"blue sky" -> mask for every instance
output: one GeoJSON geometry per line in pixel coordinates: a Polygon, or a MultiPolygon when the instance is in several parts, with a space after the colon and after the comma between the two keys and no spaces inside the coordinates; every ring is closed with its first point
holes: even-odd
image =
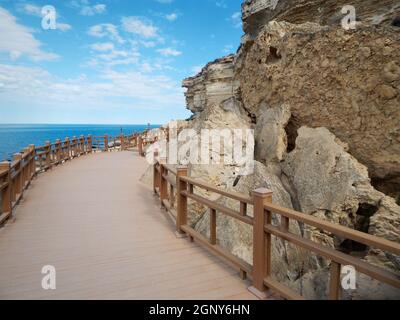
{"type": "Polygon", "coordinates": [[[32,1],[0,0],[0,123],[88,123],[121,124],[164,123],[173,119],[187,118],[190,114],[186,109],[181,82],[183,78],[193,75],[207,62],[236,51],[242,34],[240,14],[241,0],[102,0],[32,1]],[[42,6],[51,5],[56,9],[56,30],[42,28],[42,6]]]}

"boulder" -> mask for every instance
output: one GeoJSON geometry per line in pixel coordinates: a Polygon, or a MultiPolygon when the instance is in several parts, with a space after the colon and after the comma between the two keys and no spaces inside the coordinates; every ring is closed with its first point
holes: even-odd
{"type": "MultiPolygon", "coordinates": [[[[274,276],[281,280],[285,280],[289,279],[293,281],[303,273],[319,267],[319,262],[314,258],[309,256],[306,251],[296,246],[289,244],[284,241],[278,239],[273,241],[272,250],[272,269],[274,276]]],[[[273,191],[273,202],[288,208],[292,208],[290,195],[286,191],[279,178],[272,170],[261,163],[255,161],[254,168],[254,174],[240,177],[235,180],[233,184],[228,185],[225,189],[246,195],[251,196],[253,191],[258,188],[267,188],[273,191]]],[[[230,252],[249,263],[252,263],[252,248],[253,238],[252,227],[228,216],[221,214],[217,214],[217,240],[220,245],[230,252]]],[[[209,235],[209,213],[205,212],[195,227],[199,232],[208,237],[209,235]]],[[[223,205],[238,211],[240,210],[240,205],[238,201],[220,197],[215,200],[223,205]]],[[[290,231],[300,236],[301,232],[300,226],[295,222],[290,222],[290,231]]],[[[281,219],[274,215],[273,218],[274,223],[279,224],[281,219]]],[[[253,216],[252,206],[248,206],[248,216],[253,216]]]]}
{"type": "MultiPolygon", "coordinates": [[[[400,242],[400,208],[391,198],[376,190],[371,186],[367,168],[361,164],[346,151],[348,147],[325,128],[315,128],[301,127],[298,132],[295,149],[287,155],[282,165],[283,171],[296,190],[297,200],[302,212],[357,230],[377,235],[392,241],[400,242]]],[[[392,269],[397,268],[381,251],[371,250],[365,246],[350,240],[330,235],[310,227],[305,227],[305,233],[306,237],[349,253],[363,254],[365,258],[379,265],[392,269]]]]}

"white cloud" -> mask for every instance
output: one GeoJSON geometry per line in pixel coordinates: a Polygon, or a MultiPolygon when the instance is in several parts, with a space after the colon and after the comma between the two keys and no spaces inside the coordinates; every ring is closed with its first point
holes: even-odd
{"type": "Polygon", "coordinates": [[[99,51],[107,51],[114,50],[114,44],[112,43],[95,43],[90,46],[92,50],[99,51]]]}
{"type": "Polygon", "coordinates": [[[217,0],[219,1],[215,1],[217,2],[215,3],[217,7],[224,8],[224,9],[227,8],[226,0],[217,0]]]}
{"type": "Polygon", "coordinates": [[[108,7],[104,4],[99,4],[91,5],[89,0],[72,0],[70,1],[69,2],[69,6],[73,8],[78,9],[80,15],[89,16],[93,16],[93,15],[105,13],[108,7]]]}
{"type": "Polygon", "coordinates": [[[164,48],[162,49],[158,49],[157,52],[159,52],[161,55],[166,56],[179,56],[183,53],[175,49],[171,48],[164,48]]]}
{"type": "Polygon", "coordinates": [[[122,20],[123,29],[128,32],[136,34],[144,38],[153,38],[158,37],[158,28],[153,25],[151,21],[135,16],[131,16],[129,17],[123,17],[122,20]]]}
{"type": "Polygon", "coordinates": [[[33,31],[18,23],[15,17],[6,10],[0,7],[0,51],[9,54],[10,58],[15,60],[24,54],[34,61],[47,60],[53,60],[58,58],[57,54],[45,52],[40,48],[41,44],[33,35],[33,31]]]}
{"type": "Polygon", "coordinates": [[[56,24],[56,28],[60,30],[65,32],[66,31],[70,30],[72,28],[71,25],[64,23],[58,23],[58,21],[56,24]]]}
{"type": "Polygon", "coordinates": [[[156,106],[160,108],[179,105],[183,105],[183,94],[179,84],[166,76],[148,75],[138,71],[118,72],[109,69],[101,72],[96,81],[91,80],[84,76],[73,79],[60,80],[43,69],[0,64],[0,100],[12,104],[25,104],[32,101],[39,105],[53,105],[70,107],[80,105],[97,107],[100,103],[109,108],[115,107],[115,99],[121,99],[125,105],[131,107],[139,104],[148,107],[156,106]]]}
{"type": "Polygon", "coordinates": [[[108,23],[103,23],[105,24],[101,24],[95,25],[89,28],[88,33],[90,35],[94,37],[101,38],[108,37],[108,38],[121,44],[126,42],[125,41],[119,34],[118,29],[115,25],[108,23]]]}
{"type": "Polygon", "coordinates": [[[157,44],[156,42],[152,41],[141,41],[140,43],[146,48],[152,48],[156,46],[157,44]]]}
{"type": "Polygon", "coordinates": [[[242,22],[241,17],[242,16],[241,12],[236,12],[234,13],[233,13],[229,19],[233,24],[235,28],[240,28],[242,26],[242,22]]]}
{"type": "Polygon", "coordinates": [[[165,17],[167,20],[172,22],[176,20],[177,20],[178,16],[178,14],[176,13],[170,13],[172,14],[167,14],[165,17]]]}
{"type": "Polygon", "coordinates": [[[27,14],[39,17],[42,17],[41,8],[41,7],[31,4],[23,4],[22,6],[21,4],[20,11],[21,11],[27,14]]]}
{"type": "Polygon", "coordinates": [[[80,11],[80,14],[86,16],[92,16],[97,14],[101,14],[105,12],[106,12],[106,5],[104,4],[95,4],[97,5],[89,6],[83,6],[80,11]]]}

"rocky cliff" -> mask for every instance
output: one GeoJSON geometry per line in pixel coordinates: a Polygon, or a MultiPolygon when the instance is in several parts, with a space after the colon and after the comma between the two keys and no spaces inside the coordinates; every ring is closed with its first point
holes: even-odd
{"type": "Polygon", "coordinates": [[[284,21],[296,24],[300,24],[308,22],[312,22],[324,25],[338,26],[344,16],[341,12],[342,8],[347,5],[353,5],[356,9],[357,21],[374,25],[390,25],[394,24],[400,10],[400,3],[396,0],[354,0],[350,2],[346,0],[245,0],[242,6],[243,27],[246,39],[255,39],[267,23],[273,20],[280,21],[284,21]]]}
{"type": "Polygon", "coordinates": [[[206,65],[199,74],[193,77],[185,79],[182,86],[188,89],[185,94],[187,103],[187,108],[195,114],[204,110],[207,105],[217,104],[235,95],[236,91],[239,87],[239,81],[234,78],[234,62],[235,56],[231,55],[217,60],[206,65]]]}
{"type": "MultiPolygon", "coordinates": [[[[235,128],[255,129],[255,161],[253,175],[242,175],[236,166],[190,166],[191,175],[227,189],[249,194],[256,188],[265,187],[273,190],[273,201],[281,205],[358,230],[400,242],[400,209],[399,205],[400,175],[400,29],[395,21],[400,14],[400,2],[389,0],[357,0],[352,3],[356,9],[358,22],[355,30],[345,30],[341,28],[342,8],[346,1],[316,0],[246,0],[242,7],[245,34],[237,54],[218,59],[204,67],[197,76],[184,80],[188,108],[195,115],[187,125],[198,131],[202,129],[235,128]]],[[[311,298],[324,298],[327,293],[326,282],[329,262],[277,239],[273,244],[274,274],[281,281],[311,298]]],[[[399,272],[398,257],[292,222],[289,228],[292,232],[362,258],[380,266],[399,272]]],[[[217,226],[219,243],[236,255],[251,262],[251,229],[231,218],[218,215],[217,226]]],[[[359,290],[345,294],[345,298],[400,298],[399,291],[380,284],[371,291],[371,280],[361,276],[359,290]]],[[[190,204],[190,224],[206,235],[210,218],[205,208],[190,204]]],[[[236,209],[236,204],[206,193],[204,195],[236,209]]]]}

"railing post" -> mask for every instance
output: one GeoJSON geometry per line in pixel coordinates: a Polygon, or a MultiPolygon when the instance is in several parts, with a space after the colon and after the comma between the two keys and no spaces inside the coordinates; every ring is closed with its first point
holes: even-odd
{"type": "Polygon", "coordinates": [[[168,170],[162,165],[166,163],[166,159],[161,157],[159,162],[160,164],[160,173],[159,177],[160,185],[160,196],[161,206],[163,209],[164,205],[164,200],[168,198],[168,183],[166,179],[164,178],[164,174],[168,174],[168,170]]]}
{"type": "Polygon", "coordinates": [[[341,265],[335,261],[331,261],[330,272],[330,280],[329,299],[332,300],[338,300],[340,296],[340,279],[341,265]]]}
{"type": "Polygon", "coordinates": [[[216,245],[217,238],[216,231],[216,210],[211,208],[210,209],[210,244],[215,245],[216,245]]]}
{"type": "Polygon", "coordinates": [[[15,171],[18,172],[18,171],[20,172],[16,175],[14,185],[14,197],[12,198],[16,199],[17,195],[22,194],[22,169],[21,171],[22,155],[20,153],[14,154],[13,159],[13,161],[17,161],[17,165],[14,166],[15,171]]]}
{"type": "Polygon", "coordinates": [[[157,194],[157,187],[160,191],[159,177],[159,173],[157,169],[157,165],[159,165],[158,158],[158,151],[154,151],[154,157],[153,174],[153,189],[155,194],[157,194]]]}
{"type": "Polygon", "coordinates": [[[11,187],[10,167],[10,162],[6,161],[0,163],[0,170],[7,170],[7,175],[4,181],[8,183],[7,187],[2,190],[2,198],[1,196],[2,202],[2,214],[11,214],[12,210],[11,197],[11,191],[12,185],[11,187]]]}
{"type": "Polygon", "coordinates": [[[181,228],[182,226],[187,224],[187,196],[182,195],[182,191],[187,191],[187,183],[180,178],[187,176],[187,166],[178,166],[177,169],[176,181],[177,191],[177,206],[176,229],[176,233],[177,237],[183,237],[186,235],[181,228]]]}
{"type": "Polygon", "coordinates": [[[69,139],[70,138],[66,137],[64,143],[65,148],[66,152],[66,154],[64,156],[65,161],[69,160],[71,158],[70,143],[69,139]]]}
{"type": "Polygon", "coordinates": [[[139,156],[143,156],[143,141],[141,136],[139,136],[137,140],[138,146],[138,150],[139,156]]]}
{"type": "Polygon", "coordinates": [[[36,156],[36,150],[34,145],[33,144],[28,147],[31,149],[31,153],[30,170],[30,181],[33,178],[36,173],[36,164],[35,160],[36,156]]]}
{"type": "Polygon", "coordinates": [[[30,179],[30,164],[31,150],[28,146],[26,149],[25,147],[23,151],[24,153],[24,163],[23,165],[24,167],[22,171],[23,175],[23,185],[24,189],[30,179]]]}
{"type": "Polygon", "coordinates": [[[92,153],[93,147],[92,135],[89,135],[87,139],[88,145],[88,153],[92,153]]]}
{"type": "Polygon", "coordinates": [[[45,144],[45,148],[46,152],[45,150],[46,155],[45,162],[45,166],[46,168],[44,169],[49,169],[51,166],[51,146],[50,141],[46,141],[45,144]]]}
{"type": "Polygon", "coordinates": [[[71,150],[71,157],[72,159],[76,157],[77,155],[76,148],[77,140],[76,136],[74,136],[72,137],[71,150]]]}
{"type": "Polygon", "coordinates": [[[104,138],[104,151],[107,152],[108,152],[108,143],[109,143],[108,139],[108,135],[105,135],[104,138]]]}
{"type": "Polygon", "coordinates": [[[264,205],[272,202],[272,193],[269,189],[261,188],[253,192],[254,213],[253,234],[253,285],[248,289],[254,294],[261,299],[265,299],[267,297],[266,293],[266,289],[264,285],[264,278],[270,275],[271,271],[271,234],[266,235],[264,229],[265,225],[271,223],[271,213],[264,210],[264,205]]]}
{"type": "Polygon", "coordinates": [[[83,135],[81,135],[80,138],[80,152],[81,156],[83,154],[85,154],[85,139],[83,135]]]}
{"type": "Polygon", "coordinates": [[[121,135],[120,139],[121,147],[121,151],[125,150],[125,143],[124,139],[125,141],[124,135],[121,135]]]}
{"type": "Polygon", "coordinates": [[[62,162],[61,151],[62,153],[61,147],[62,149],[61,140],[59,139],[57,139],[55,143],[56,155],[55,163],[59,164],[62,162]]]}

